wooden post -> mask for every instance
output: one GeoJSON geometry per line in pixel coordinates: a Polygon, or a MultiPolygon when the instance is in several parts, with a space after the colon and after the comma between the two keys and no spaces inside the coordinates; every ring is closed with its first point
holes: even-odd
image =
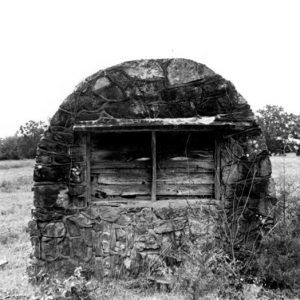
{"type": "Polygon", "coordinates": [[[156,171],[156,135],[155,131],[152,131],[151,134],[151,143],[152,161],[152,182],[151,197],[151,201],[156,201],[156,176],[157,178],[156,171]]]}
{"type": "Polygon", "coordinates": [[[91,202],[91,161],[90,163],[91,157],[91,151],[90,149],[91,145],[91,141],[90,134],[88,131],[84,136],[84,146],[85,150],[86,166],[86,171],[85,169],[86,174],[85,178],[86,188],[86,199],[87,203],[91,202]]]}
{"type": "Polygon", "coordinates": [[[221,146],[220,139],[217,137],[215,140],[215,149],[214,153],[215,165],[215,178],[214,182],[215,198],[216,200],[220,200],[221,198],[221,146]]]}

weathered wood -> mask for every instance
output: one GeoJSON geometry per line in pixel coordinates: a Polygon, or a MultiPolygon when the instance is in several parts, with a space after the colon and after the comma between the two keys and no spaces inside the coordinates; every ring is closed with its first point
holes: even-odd
{"type": "Polygon", "coordinates": [[[151,144],[152,162],[152,178],[151,195],[151,201],[156,201],[156,192],[157,188],[156,183],[156,175],[157,168],[156,163],[156,134],[157,133],[153,132],[151,134],[151,144]]]}
{"type": "Polygon", "coordinates": [[[151,186],[150,184],[146,184],[142,185],[142,184],[138,185],[134,184],[126,185],[107,185],[93,184],[92,189],[93,187],[92,193],[94,194],[99,193],[103,195],[112,196],[124,196],[145,195],[149,195],[150,198],[151,190],[151,186]]]}
{"type": "Polygon", "coordinates": [[[92,172],[101,172],[102,170],[109,169],[125,169],[123,170],[130,169],[147,169],[148,167],[149,171],[152,167],[150,163],[149,165],[149,161],[133,161],[129,162],[111,161],[106,161],[102,160],[104,161],[94,162],[93,162],[91,166],[92,172]]]}
{"type": "Polygon", "coordinates": [[[150,172],[145,169],[134,169],[130,170],[124,169],[103,169],[103,171],[101,170],[100,172],[96,173],[92,172],[93,177],[94,176],[96,181],[100,184],[143,184],[146,182],[150,183],[152,177],[150,172]]]}
{"type": "Polygon", "coordinates": [[[100,161],[104,160],[111,161],[115,160],[122,161],[126,162],[127,161],[146,159],[151,160],[151,158],[150,153],[145,152],[147,151],[129,149],[109,150],[104,149],[106,150],[92,150],[91,155],[91,160],[97,162],[95,161],[100,161]]]}
{"type": "Polygon", "coordinates": [[[199,184],[197,185],[206,184],[214,184],[214,177],[213,173],[203,173],[193,172],[188,174],[186,173],[179,173],[177,172],[173,174],[173,175],[169,173],[168,174],[164,173],[158,173],[157,176],[157,183],[166,184],[179,184],[177,185],[186,184],[199,184]]]}
{"type": "Polygon", "coordinates": [[[214,182],[215,180],[214,187],[214,195],[216,200],[220,200],[221,198],[221,144],[219,139],[216,139],[215,142],[215,156],[214,154],[215,160],[215,177],[214,182]]]}
{"type": "MultiPolygon", "coordinates": [[[[151,183],[152,177],[150,173],[145,170],[141,169],[133,169],[132,172],[130,170],[106,169],[105,172],[97,173],[92,173],[95,177],[97,182],[100,184],[115,184],[119,185],[126,184],[140,184],[151,183]]],[[[170,172],[157,172],[157,177],[156,182],[168,184],[214,184],[214,172],[208,173],[190,172],[192,173],[184,172],[178,172],[178,170],[167,170],[170,172]]]]}
{"type": "MultiPolygon", "coordinates": [[[[213,195],[213,184],[205,184],[197,185],[189,184],[185,185],[181,184],[163,184],[157,183],[157,190],[156,195],[192,195],[196,196],[205,195],[213,195]]],[[[138,185],[133,184],[131,185],[107,185],[93,184],[92,192],[94,196],[97,192],[101,195],[110,196],[123,196],[146,195],[150,195],[150,184],[138,185]]]]}
{"type": "Polygon", "coordinates": [[[200,184],[202,185],[194,184],[189,184],[183,185],[185,184],[163,184],[157,183],[157,195],[184,195],[186,196],[191,195],[195,196],[206,195],[212,195],[213,193],[213,185],[211,184],[200,184]]]}
{"type": "Polygon", "coordinates": [[[73,127],[74,131],[106,132],[137,131],[152,131],[156,130],[159,131],[170,130],[174,131],[183,130],[196,130],[200,131],[215,130],[219,130],[225,127],[235,130],[242,130],[247,129],[253,126],[252,122],[240,122],[222,121],[218,121],[218,116],[213,116],[211,117],[178,118],[162,118],[140,119],[123,119],[113,118],[109,120],[103,120],[100,118],[94,121],[82,121],[73,127]]]}
{"type": "Polygon", "coordinates": [[[90,133],[86,133],[83,138],[84,139],[83,144],[84,148],[84,152],[86,161],[86,171],[85,169],[86,174],[85,178],[86,190],[86,200],[87,202],[91,202],[91,172],[90,147],[91,140],[90,139],[90,133]]]}
{"type": "Polygon", "coordinates": [[[205,161],[197,159],[189,158],[188,159],[180,160],[163,160],[158,162],[157,167],[161,169],[167,169],[171,168],[176,169],[176,168],[181,169],[188,169],[191,171],[195,171],[203,169],[204,170],[213,170],[214,168],[214,161],[205,161]]]}

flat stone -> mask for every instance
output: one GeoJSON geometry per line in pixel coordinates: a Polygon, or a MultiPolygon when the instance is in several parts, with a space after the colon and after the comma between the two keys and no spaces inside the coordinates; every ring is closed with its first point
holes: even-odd
{"type": "Polygon", "coordinates": [[[271,162],[269,156],[268,156],[264,157],[264,158],[260,160],[259,169],[260,176],[267,177],[265,176],[270,176],[272,172],[271,162]]]}
{"type": "Polygon", "coordinates": [[[35,220],[32,220],[28,222],[28,230],[31,237],[34,236],[39,236],[40,233],[38,228],[37,223],[35,220]]]}
{"type": "Polygon", "coordinates": [[[154,225],[154,232],[160,234],[169,232],[176,231],[180,230],[184,228],[187,222],[187,219],[183,218],[175,218],[177,219],[168,220],[164,220],[156,221],[154,225]]]}
{"type": "Polygon", "coordinates": [[[90,260],[92,256],[92,248],[87,246],[82,238],[72,238],[71,241],[71,256],[75,259],[76,259],[80,261],[84,261],[86,262],[90,260]]]}
{"type": "Polygon", "coordinates": [[[96,257],[95,260],[95,273],[94,271],[95,277],[99,280],[101,280],[103,278],[104,274],[103,258],[100,257],[96,257]]]}
{"type": "Polygon", "coordinates": [[[106,206],[102,206],[98,208],[98,212],[101,219],[106,221],[109,222],[115,222],[120,216],[124,209],[120,207],[112,207],[106,206]]]}
{"type": "Polygon", "coordinates": [[[42,233],[43,236],[48,237],[55,238],[60,237],[64,237],[66,233],[66,229],[64,223],[62,222],[56,222],[54,223],[50,223],[45,226],[42,233]]]}
{"type": "Polygon", "coordinates": [[[80,227],[84,227],[89,228],[87,227],[92,227],[92,226],[94,222],[90,219],[86,217],[86,216],[82,214],[77,214],[79,215],[69,217],[68,219],[76,224],[80,227]]]}
{"type": "Polygon", "coordinates": [[[109,79],[105,77],[102,77],[98,79],[95,84],[93,88],[94,92],[95,91],[99,90],[110,85],[110,83],[109,79]]]}
{"type": "Polygon", "coordinates": [[[83,228],[79,231],[81,231],[81,235],[86,244],[87,245],[91,247],[92,247],[93,243],[93,239],[92,230],[91,228],[83,228]]]}
{"type": "Polygon", "coordinates": [[[158,63],[154,61],[150,60],[142,60],[138,61],[129,62],[122,64],[123,69],[126,74],[132,77],[136,77],[143,80],[159,78],[164,78],[164,74],[162,69],[158,63]]]}
{"type": "Polygon", "coordinates": [[[73,237],[79,237],[80,235],[80,228],[73,220],[69,218],[69,219],[66,220],[66,224],[67,230],[70,236],[73,237]]]}
{"type": "Polygon", "coordinates": [[[190,60],[182,59],[173,59],[169,65],[167,69],[169,82],[170,82],[170,85],[177,85],[186,83],[197,80],[202,79],[205,77],[212,76],[216,74],[211,70],[205,66],[197,63],[190,60]]]}
{"type": "Polygon", "coordinates": [[[231,184],[238,181],[242,179],[242,171],[238,164],[230,164],[232,165],[225,166],[222,170],[222,180],[224,184],[231,184]]]}
{"type": "Polygon", "coordinates": [[[49,261],[53,261],[57,259],[59,257],[59,253],[56,239],[54,238],[50,239],[46,237],[43,237],[41,243],[41,253],[42,259],[43,259],[49,262],[49,261]]]}
{"type": "Polygon", "coordinates": [[[120,225],[121,226],[127,226],[132,223],[132,222],[131,218],[127,215],[126,214],[122,214],[118,219],[116,222],[116,224],[120,225]]]}

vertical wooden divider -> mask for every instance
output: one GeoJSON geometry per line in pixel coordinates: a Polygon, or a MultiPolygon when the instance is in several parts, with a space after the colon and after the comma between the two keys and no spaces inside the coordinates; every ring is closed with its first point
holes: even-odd
{"type": "Polygon", "coordinates": [[[151,133],[151,144],[152,162],[152,180],[151,197],[151,201],[156,201],[156,176],[157,178],[156,170],[157,172],[156,163],[156,133],[157,132],[153,131],[151,133]]]}
{"type": "Polygon", "coordinates": [[[215,188],[214,186],[215,194],[215,198],[216,200],[220,200],[221,198],[221,148],[220,150],[221,146],[220,139],[217,137],[216,136],[215,143],[214,159],[215,161],[215,178],[214,182],[215,188]]]}
{"type": "Polygon", "coordinates": [[[91,201],[91,139],[89,131],[84,134],[84,143],[86,162],[86,174],[85,178],[86,188],[86,199],[87,203],[90,203],[91,201]]]}

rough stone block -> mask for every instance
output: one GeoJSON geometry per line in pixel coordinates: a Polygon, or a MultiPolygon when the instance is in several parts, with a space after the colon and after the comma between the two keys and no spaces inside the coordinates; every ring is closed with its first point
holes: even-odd
{"type": "Polygon", "coordinates": [[[75,221],[72,220],[74,219],[68,218],[70,219],[66,219],[66,221],[65,221],[68,233],[70,236],[71,237],[79,237],[80,235],[80,229],[79,225],[77,225],[75,221]]]}
{"type": "Polygon", "coordinates": [[[56,238],[48,239],[50,238],[43,237],[41,241],[41,258],[49,262],[52,261],[56,260],[59,256],[58,245],[57,247],[57,242],[56,238]]]}
{"type": "Polygon", "coordinates": [[[48,166],[37,164],[34,169],[34,181],[37,182],[44,182],[42,181],[51,182],[63,182],[68,181],[68,177],[69,171],[70,170],[69,166],[55,166],[57,165],[48,166]]]}
{"type": "Polygon", "coordinates": [[[96,278],[100,280],[103,279],[104,275],[104,273],[103,258],[101,257],[96,257],[95,260],[95,273],[94,273],[96,278]]]}
{"type": "Polygon", "coordinates": [[[121,215],[121,214],[124,210],[124,208],[118,207],[100,206],[102,207],[98,207],[98,214],[102,220],[109,222],[115,222],[121,215]]]}
{"type": "Polygon", "coordinates": [[[46,185],[36,185],[33,187],[34,193],[34,204],[37,208],[38,207],[44,208],[42,207],[48,208],[52,207],[56,205],[57,198],[60,191],[66,189],[66,185],[58,184],[48,184],[46,185]]]}
{"type": "Polygon", "coordinates": [[[176,231],[180,230],[184,228],[187,222],[187,219],[185,218],[174,218],[176,219],[166,220],[162,220],[156,221],[154,225],[154,229],[155,233],[160,234],[169,232],[176,231]]]}
{"type": "Polygon", "coordinates": [[[60,237],[64,237],[66,233],[66,229],[64,223],[62,222],[54,222],[46,225],[43,230],[42,235],[46,237],[54,237],[52,238],[60,237]]]}
{"type": "Polygon", "coordinates": [[[79,214],[70,217],[67,219],[76,224],[76,225],[80,227],[84,227],[88,228],[93,226],[94,221],[88,218],[83,214],[79,213],[79,214]]]}

